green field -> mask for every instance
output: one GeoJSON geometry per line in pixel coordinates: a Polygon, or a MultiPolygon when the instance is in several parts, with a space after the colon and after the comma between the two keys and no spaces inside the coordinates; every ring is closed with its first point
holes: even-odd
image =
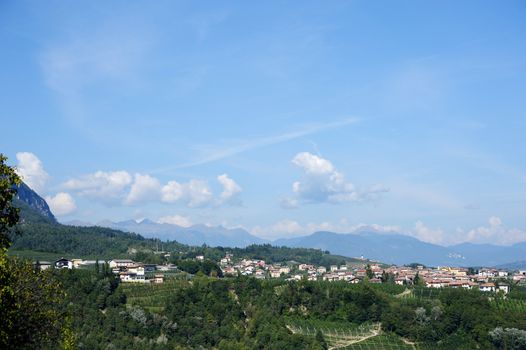
{"type": "Polygon", "coordinates": [[[121,283],[118,288],[120,288],[127,296],[127,305],[132,306],[137,306],[152,312],[161,312],[164,308],[168,300],[174,289],[188,283],[185,281],[178,280],[171,278],[173,279],[168,279],[162,284],[148,284],[126,283],[121,283]]]}
{"type": "Polygon", "coordinates": [[[505,299],[501,298],[495,298],[491,300],[491,305],[497,309],[497,310],[506,312],[507,311],[512,311],[525,312],[526,314],[526,300],[513,299],[509,298],[505,299]]]}

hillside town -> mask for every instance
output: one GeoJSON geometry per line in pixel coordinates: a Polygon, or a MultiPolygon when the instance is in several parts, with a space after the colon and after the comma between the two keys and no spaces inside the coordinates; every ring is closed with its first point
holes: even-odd
{"type": "MultiPolygon", "coordinates": [[[[475,269],[471,268],[442,266],[432,268],[419,265],[404,266],[386,265],[362,259],[364,263],[349,263],[340,265],[320,266],[292,261],[269,264],[263,260],[242,258],[237,260],[232,253],[228,253],[217,262],[224,277],[230,277],[240,275],[263,279],[279,278],[291,281],[295,280],[324,281],[342,281],[350,283],[360,283],[366,280],[370,283],[393,283],[399,285],[412,285],[417,284],[432,288],[453,288],[476,289],[487,292],[499,292],[508,293],[511,284],[526,284],[526,270],[510,271],[493,268],[485,268],[475,269]]],[[[115,275],[119,276],[120,281],[126,283],[163,283],[165,279],[165,273],[181,272],[175,264],[156,265],[137,262],[130,259],[112,259],[101,263],[107,265],[115,275]]],[[[41,261],[34,263],[42,270],[49,268],[64,268],[71,269],[92,266],[100,262],[93,260],[71,259],[62,258],[53,262],[41,261]]],[[[196,255],[194,261],[205,261],[205,257],[201,255],[196,255]]]]}

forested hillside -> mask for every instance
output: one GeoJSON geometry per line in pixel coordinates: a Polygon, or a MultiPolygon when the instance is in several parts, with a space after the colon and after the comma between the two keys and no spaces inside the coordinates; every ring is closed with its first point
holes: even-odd
{"type": "Polygon", "coordinates": [[[404,292],[404,287],[393,285],[347,284],[347,283],[263,281],[251,278],[220,279],[196,276],[192,281],[171,280],[162,285],[141,285],[119,284],[111,274],[89,270],[62,270],[55,273],[67,292],[64,304],[69,304],[72,317],[72,328],[79,349],[197,349],[201,348],[228,349],[445,349],[524,349],[526,345],[526,328],[526,314],[522,309],[514,307],[507,308],[497,307],[498,303],[513,305],[526,297],[525,291],[514,290],[506,300],[500,297],[494,300],[482,292],[451,289],[422,293],[418,289],[404,292]]]}

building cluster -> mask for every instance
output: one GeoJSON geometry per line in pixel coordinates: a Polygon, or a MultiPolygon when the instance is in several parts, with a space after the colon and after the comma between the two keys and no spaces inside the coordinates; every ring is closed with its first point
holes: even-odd
{"type": "MultiPolygon", "coordinates": [[[[526,284],[526,270],[512,273],[505,270],[492,268],[482,268],[478,271],[461,267],[444,267],[431,268],[420,266],[388,266],[366,261],[356,264],[333,265],[329,267],[293,262],[267,264],[264,260],[256,259],[234,259],[233,254],[227,253],[219,262],[220,268],[225,276],[236,275],[250,276],[261,279],[270,278],[283,278],[287,280],[334,281],[342,281],[350,283],[359,283],[366,279],[371,283],[394,283],[400,285],[412,285],[416,283],[423,285],[429,288],[442,288],[446,287],[470,289],[478,289],[482,291],[495,292],[501,291],[505,293],[509,292],[509,283],[526,284]]],[[[106,262],[113,273],[117,275],[122,282],[141,283],[164,283],[165,273],[177,271],[177,266],[170,264],[164,265],[146,264],[127,259],[114,259],[106,262]]],[[[62,258],[52,262],[41,261],[34,263],[42,270],[49,268],[81,268],[96,264],[95,260],[69,259],[62,258]]],[[[203,255],[194,258],[199,261],[205,260],[203,255]]]]}
{"type": "Polygon", "coordinates": [[[509,293],[509,285],[506,283],[496,283],[499,281],[508,280],[510,276],[509,272],[504,270],[490,269],[483,268],[478,271],[474,271],[466,268],[458,267],[450,267],[446,266],[434,268],[426,268],[422,266],[418,266],[415,268],[393,266],[386,269],[387,273],[395,275],[395,283],[402,285],[415,283],[417,276],[427,288],[441,288],[445,287],[471,289],[477,288],[482,291],[494,292],[501,291],[505,293],[509,293]]]}
{"type": "Polygon", "coordinates": [[[422,266],[391,266],[387,267],[377,263],[367,264],[339,265],[332,265],[328,268],[311,264],[303,264],[292,262],[285,264],[268,264],[262,260],[243,259],[235,261],[232,254],[228,254],[219,261],[224,275],[233,275],[237,274],[259,278],[283,278],[287,280],[298,280],[305,279],[313,281],[344,281],[350,283],[359,283],[367,278],[370,283],[383,283],[388,282],[403,285],[421,284],[429,288],[438,288],[449,287],[453,288],[478,289],[482,291],[495,292],[501,291],[505,293],[509,293],[509,284],[502,281],[509,281],[526,284],[526,271],[518,271],[513,274],[505,270],[486,268],[475,271],[460,267],[445,267],[429,268],[422,266]]]}
{"type": "MultiPolygon", "coordinates": [[[[121,282],[150,283],[164,283],[164,274],[160,273],[156,273],[156,271],[168,271],[177,269],[174,265],[165,265],[145,264],[128,259],[113,259],[106,262],[104,261],[101,263],[107,263],[109,267],[114,274],[118,275],[121,282]]],[[[82,268],[97,265],[97,260],[68,259],[62,258],[53,262],[43,261],[36,261],[35,266],[43,271],[49,268],[66,269],[82,268]]]]}

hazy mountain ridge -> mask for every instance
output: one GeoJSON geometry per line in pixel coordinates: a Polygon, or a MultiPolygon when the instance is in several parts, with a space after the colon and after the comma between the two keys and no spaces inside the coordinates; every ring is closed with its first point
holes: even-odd
{"type": "Polygon", "coordinates": [[[125,231],[138,233],[146,237],[164,240],[175,240],[181,243],[192,245],[200,245],[242,247],[252,244],[270,243],[275,246],[313,248],[327,250],[332,253],[350,257],[358,257],[362,256],[387,263],[402,264],[417,262],[432,266],[445,265],[468,266],[495,266],[523,260],[526,255],[526,243],[520,243],[510,246],[500,246],[488,244],[480,244],[464,243],[447,247],[421,241],[416,238],[399,233],[385,233],[363,230],[359,232],[349,233],[319,232],[300,237],[279,239],[271,242],[257,237],[242,229],[228,229],[220,226],[216,227],[211,227],[203,225],[195,225],[187,228],[165,223],[161,224],[146,219],[140,222],[129,220],[115,223],[110,221],[99,222],[97,225],[125,231]]]}
{"type": "Polygon", "coordinates": [[[147,238],[158,238],[162,240],[175,240],[180,243],[191,245],[199,245],[206,244],[210,246],[239,247],[245,247],[252,244],[258,244],[269,243],[271,242],[257,237],[242,229],[229,229],[219,226],[194,225],[189,227],[183,227],[176,225],[164,223],[157,223],[146,219],[139,222],[133,220],[129,220],[118,222],[113,222],[106,220],[97,223],[97,226],[106,227],[140,234],[147,238]]]}
{"type": "Polygon", "coordinates": [[[510,246],[499,246],[488,244],[480,244],[464,243],[447,247],[424,242],[410,236],[394,233],[362,232],[347,234],[342,234],[330,232],[317,232],[310,235],[288,239],[282,239],[272,242],[276,245],[283,245],[293,247],[317,248],[329,250],[334,254],[341,254],[352,257],[364,256],[370,259],[383,261],[387,263],[404,264],[415,262],[419,262],[430,266],[445,265],[470,266],[495,266],[521,260],[526,256],[526,244],[520,243],[510,246]]]}

